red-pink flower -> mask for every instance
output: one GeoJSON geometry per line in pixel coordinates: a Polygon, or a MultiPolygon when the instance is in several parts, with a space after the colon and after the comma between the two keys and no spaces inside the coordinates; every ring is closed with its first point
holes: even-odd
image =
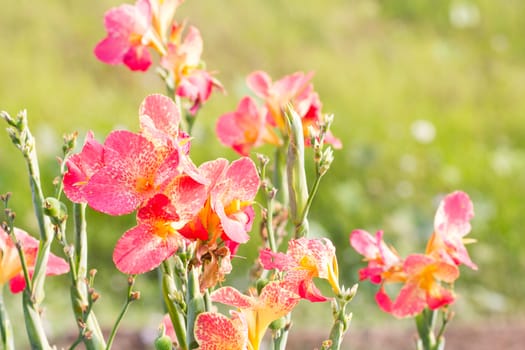
{"type": "Polygon", "coordinates": [[[267,284],[261,291],[260,295],[256,296],[250,296],[244,295],[232,287],[222,287],[212,293],[211,297],[212,301],[236,307],[240,310],[246,321],[248,328],[248,339],[251,346],[249,349],[258,350],[262,339],[270,323],[288,314],[297,304],[300,298],[297,294],[289,290],[283,282],[274,281],[267,284]]]}
{"type": "Polygon", "coordinates": [[[275,269],[286,272],[285,282],[290,288],[303,298],[316,302],[327,300],[316,287],[313,281],[314,278],[319,278],[326,279],[330,284],[335,293],[340,293],[338,278],[338,266],[334,247],[330,240],[326,239],[313,239],[299,238],[301,239],[289,240],[287,254],[273,252],[268,249],[260,251],[260,261],[265,269],[275,269]]]}
{"type": "MultiPolygon", "coordinates": [[[[322,116],[321,113],[321,103],[318,95],[314,90],[311,81],[313,74],[312,72],[306,74],[299,72],[286,76],[273,83],[269,75],[262,71],[257,71],[250,74],[247,79],[247,84],[260,98],[264,99],[268,112],[268,119],[270,123],[285,131],[285,124],[284,111],[287,105],[291,103],[294,109],[302,119],[304,135],[307,145],[310,137],[308,129],[311,127],[318,132],[322,116]]],[[[338,149],[342,146],[340,141],[329,132],[326,136],[325,141],[338,149]]]]}
{"type": "MultiPolygon", "coordinates": [[[[20,292],[27,286],[23,274],[23,270],[18,251],[9,235],[0,227],[0,289],[9,281],[11,292],[16,293],[20,292]]],[[[14,233],[16,238],[21,244],[26,264],[28,268],[29,276],[33,274],[34,268],[39,247],[39,242],[34,238],[21,229],[14,228],[14,233]]],[[[48,263],[46,267],[46,275],[57,275],[69,272],[69,265],[62,259],[53,254],[49,254],[48,263]]]]}
{"type": "Polygon", "coordinates": [[[195,321],[194,335],[200,350],[244,350],[248,349],[248,330],[246,322],[242,314],[231,310],[232,319],[215,312],[205,312],[198,315],[195,321]]]}
{"type": "Polygon", "coordinates": [[[146,202],[150,198],[161,191],[168,180],[180,174],[178,167],[179,155],[177,150],[168,155],[160,151],[149,140],[142,136],[128,131],[121,130],[110,133],[104,144],[104,166],[97,171],[89,180],[84,189],[85,198],[90,206],[99,211],[112,215],[120,215],[130,213],[146,202]]]}
{"type": "Polygon", "coordinates": [[[152,16],[150,4],[148,0],[137,0],[136,5],[124,4],[114,8],[106,12],[104,20],[107,36],[100,42],[97,45],[94,52],[98,59],[109,64],[124,64],[133,71],[146,71],[151,64],[151,56],[147,46],[153,46],[160,47],[151,30],[151,24],[152,16]]]}
{"type": "Polygon", "coordinates": [[[266,108],[259,109],[253,99],[249,97],[245,97],[240,102],[236,111],[224,114],[217,120],[216,132],[221,143],[232,148],[241,155],[247,156],[252,148],[257,147],[265,143],[277,145],[281,144],[281,141],[266,120],[266,108]]]}
{"type": "Polygon", "coordinates": [[[455,298],[454,293],[444,287],[441,283],[452,283],[459,277],[459,270],[456,266],[427,255],[417,254],[413,254],[406,258],[403,265],[403,269],[407,277],[407,279],[396,298],[393,302],[385,291],[383,285],[376,295],[376,300],[378,304],[384,311],[392,314],[397,317],[407,317],[416,315],[422,312],[425,307],[434,310],[454,302],[455,298]]]}
{"type": "Polygon", "coordinates": [[[219,81],[213,77],[210,73],[202,69],[201,58],[203,47],[202,37],[198,29],[193,26],[189,27],[188,32],[183,41],[181,36],[184,26],[174,26],[172,38],[167,47],[167,51],[166,55],[162,57],[161,64],[172,76],[172,83],[175,88],[175,94],[188,100],[191,105],[188,111],[194,116],[204,102],[208,100],[214,88],[222,90],[223,88],[219,81]]]}
{"type": "Polygon", "coordinates": [[[249,238],[248,232],[253,222],[253,212],[252,203],[260,185],[260,181],[253,161],[248,158],[241,158],[228,165],[228,161],[222,158],[202,164],[199,169],[208,181],[208,200],[198,216],[180,232],[188,238],[209,241],[212,246],[219,237],[231,245],[229,247],[233,254],[238,244],[247,242],[249,238]]]}
{"type": "Polygon", "coordinates": [[[87,133],[84,145],[80,153],[73,155],[66,160],[66,164],[68,169],[63,178],[64,192],[71,201],[76,203],[87,202],[86,196],[84,190],[90,178],[104,165],[103,156],[103,146],[99,142],[95,140],[91,131],[87,133]]]}
{"type": "Polygon", "coordinates": [[[205,186],[197,182],[187,175],[182,175],[175,178],[162,193],[157,194],[149,200],[147,204],[138,211],[137,217],[138,225],[123,234],[117,243],[113,255],[113,260],[117,268],[124,273],[137,274],[149,271],[157,267],[166,259],[173,255],[181,245],[185,244],[186,239],[178,233],[178,229],[182,228],[188,221],[196,215],[205,202],[207,194],[205,186]]]}
{"type": "Polygon", "coordinates": [[[350,236],[350,245],[359,253],[364,256],[364,260],[368,262],[368,266],[359,271],[360,280],[370,279],[371,283],[380,284],[383,280],[394,281],[403,280],[403,275],[401,270],[402,262],[399,256],[393,249],[389,248],[383,240],[383,231],[378,231],[373,238],[367,231],[361,230],[354,230],[350,236]]]}
{"type": "Polygon", "coordinates": [[[472,262],[464,244],[474,241],[464,238],[471,230],[470,220],[474,217],[474,211],[472,202],[466,193],[460,191],[456,191],[446,196],[441,202],[435,216],[434,225],[434,233],[431,238],[427,247],[427,254],[447,254],[457,264],[463,264],[475,270],[477,269],[477,265],[472,262]]]}

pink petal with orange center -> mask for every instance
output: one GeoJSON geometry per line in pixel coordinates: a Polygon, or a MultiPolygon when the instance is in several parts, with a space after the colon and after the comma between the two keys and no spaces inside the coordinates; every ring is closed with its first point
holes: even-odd
{"type": "Polygon", "coordinates": [[[252,148],[258,146],[263,142],[262,137],[265,132],[265,113],[259,110],[253,99],[249,97],[245,97],[238,104],[236,111],[222,115],[218,120],[216,128],[216,132],[221,143],[232,148],[242,155],[247,156],[252,148]]]}
{"type": "Polygon", "coordinates": [[[137,134],[121,130],[123,131],[114,131],[108,136],[104,145],[104,156],[105,166],[92,176],[85,189],[85,193],[88,204],[96,210],[112,215],[120,215],[132,212],[142,203],[154,194],[156,172],[159,166],[160,159],[152,143],[145,138],[137,134]]]}
{"type": "Polygon", "coordinates": [[[106,63],[111,64],[116,64],[123,63],[127,60],[128,66],[133,70],[140,70],[144,69],[144,61],[137,61],[141,64],[136,65],[135,60],[130,56],[145,57],[142,55],[138,55],[129,52],[140,47],[147,50],[137,38],[141,38],[149,28],[151,17],[151,9],[147,0],[138,0],[135,6],[126,4],[110,9],[105,15],[104,21],[107,33],[107,37],[100,42],[96,47],[94,51],[97,58],[106,63]]]}

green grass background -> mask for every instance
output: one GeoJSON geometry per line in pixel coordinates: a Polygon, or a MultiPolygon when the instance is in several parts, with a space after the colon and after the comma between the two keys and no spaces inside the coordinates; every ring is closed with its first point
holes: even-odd
{"type": "MultiPolygon", "coordinates": [[[[348,247],[348,233],[355,228],[384,229],[386,240],[394,243],[401,254],[423,249],[430,232],[440,195],[460,188],[470,194],[476,210],[471,237],[479,241],[469,248],[473,260],[479,265],[478,273],[464,269],[456,286],[460,298],[455,308],[462,319],[516,316],[524,312],[525,268],[524,218],[525,178],[525,42],[525,2],[517,0],[442,1],[336,0],[317,1],[283,0],[241,0],[186,1],[176,17],[187,19],[201,30],[205,44],[204,55],[208,68],[215,71],[229,93],[214,95],[198,117],[191,156],[197,164],[223,155],[233,160],[237,155],[217,143],[213,125],[220,114],[233,110],[247,90],[243,79],[251,72],[262,68],[275,78],[297,71],[316,71],[314,82],[326,112],[335,113],[333,132],[344,142],[344,149],[335,152],[335,162],[324,180],[310,216],[315,235],[329,235],[336,245],[344,284],[354,284],[361,259],[348,247]],[[433,125],[436,137],[429,143],[418,142],[411,131],[420,119],[433,125]]],[[[62,133],[93,130],[100,141],[114,128],[138,129],[137,108],[148,93],[165,91],[155,73],[132,73],[124,67],[112,67],[97,61],[91,51],[104,34],[103,13],[120,1],[24,0],[12,1],[0,11],[0,108],[14,114],[26,107],[40,155],[43,179],[49,194],[57,171],[55,157],[60,151],[62,133]]],[[[134,225],[134,217],[112,218],[90,211],[91,264],[100,270],[97,285],[103,296],[97,312],[108,325],[124,298],[125,276],[120,275],[111,264],[111,252],[116,241],[125,230],[134,225]]],[[[0,133],[0,192],[14,192],[11,204],[17,213],[17,225],[33,233],[35,229],[23,160],[4,133],[0,133]]],[[[161,310],[155,290],[155,276],[150,275],[138,281],[146,296],[131,312],[129,326],[141,328],[158,321],[158,316],[145,316],[150,309],[161,310]]],[[[373,304],[374,287],[364,283],[354,303],[354,324],[362,327],[391,320],[378,312],[373,304]]],[[[51,304],[47,313],[52,321],[65,318],[53,316],[53,306],[68,308],[66,295],[57,297],[52,285],[48,293],[51,304]]],[[[246,269],[242,260],[234,265],[238,272],[230,279],[242,287],[246,269]]],[[[305,325],[317,318],[318,307],[303,307],[305,325]]],[[[253,258],[258,242],[256,238],[238,253],[253,258]]],[[[16,318],[19,301],[16,296],[8,306],[16,318]]],[[[329,319],[329,307],[323,311],[329,319]]]]}

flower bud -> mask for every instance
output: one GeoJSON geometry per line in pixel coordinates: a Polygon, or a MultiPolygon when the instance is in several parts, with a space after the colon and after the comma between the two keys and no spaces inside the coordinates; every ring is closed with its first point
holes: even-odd
{"type": "Polygon", "coordinates": [[[43,207],[44,215],[49,216],[53,224],[58,225],[62,223],[66,220],[67,216],[67,209],[66,205],[57,199],[53,197],[49,197],[44,200],[43,207]]]}
{"type": "Polygon", "coordinates": [[[304,161],[304,143],[303,128],[301,118],[293,109],[291,106],[288,106],[286,112],[287,128],[289,136],[289,143],[287,157],[287,166],[288,188],[290,203],[290,216],[296,228],[296,236],[305,236],[308,231],[307,223],[303,218],[303,213],[306,207],[309,195],[306,177],[304,161]]]}

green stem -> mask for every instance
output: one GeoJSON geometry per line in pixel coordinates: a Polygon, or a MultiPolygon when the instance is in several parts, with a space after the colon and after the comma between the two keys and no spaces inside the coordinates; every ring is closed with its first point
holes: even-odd
{"type": "Polygon", "coordinates": [[[70,293],[74,315],[76,320],[83,320],[78,324],[79,328],[79,339],[83,341],[87,350],[98,350],[105,349],[107,345],[105,341],[97,319],[95,315],[92,311],[93,300],[91,300],[88,289],[87,278],[87,253],[88,249],[87,240],[87,227],[85,215],[86,204],[74,204],[73,205],[74,228],[75,236],[75,253],[74,257],[70,257],[75,268],[69,273],[74,277],[71,284],[70,293]]]}
{"type": "Polygon", "coordinates": [[[47,350],[52,350],[52,348],[49,344],[42,322],[40,315],[41,311],[38,306],[33,300],[29,290],[25,289],[23,293],[23,307],[26,329],[31,346],[32,349],[47,350]]]}
{"type": "Polygon", "coordinates": [[[198,347],[198,345],[194,337],[194,327],[197,316],[201,313],[205,311],[205,305],[204,300],[200,291],[198,268],[194,267],[189,271],[188,282],[188,287],[186,295],[187,315],[186,329],[187,341],[190,349],[194,349],[198,347]]]}
{"type": "Polygon", "coordinates": [[[5,309],[3,297],[3,289],[0,285],[0,335],[2,343],[2,348],[6,350],[15,350],[14,343],[13,332],[11,324],[8,315],[7,310],[5,309]]]}
{"type": "Polygon", "coordinates": [[[121,322],[129,307],[130,303],[136,299],[134,296],[133,288],[135,280],[135,276],[130,276],[128,281],[128,285],[127,296],[126,301],[113,327],[107,342],[106,350],[110,350],[112,346],[113,341],[115,337],[121,322]]]}
{"type": "Polygon", "coordinates": [[[421,348],[421,350],[435,350],[436,340],[434,335],[433,330],[435,319],[435,311],[425,309],[420,314],[416,315],[415,320],[419,338],[418,345],[418,349],[421,348]]]}
{"type": "Polygon", "coordinates": [[[287,344],[289,331],[291,324],[291,316],[291,312],[284,316],[285,320],[285,324],[283,328],[280,329],[275,332],[275,336],[273,338],[273,350],[285,350],[287,344]]]}
{"type": "Polygon", "coordinates": [[[317,193],[320,183],[322,176],[323,175],[318,174],[315,179],[315,181],[312,188],[310,192],[305,206],[301,216],[301,222],[306,221],[307,219],[308,214],[314,198],[317,193]]]}

